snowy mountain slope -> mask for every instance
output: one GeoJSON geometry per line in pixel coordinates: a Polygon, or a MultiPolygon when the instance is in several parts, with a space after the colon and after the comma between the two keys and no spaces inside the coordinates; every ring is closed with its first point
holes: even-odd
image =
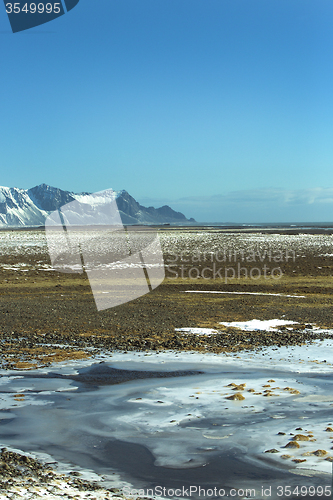
{"type": "Polygon", "coordinates": [[[16,188],[0,187],[0,226],[21,226],[28,225],[32,226],[44,224],[45,217],[49,214],[45,210],[38,208],[31,199],[27,190],[20,189],[16,188]]]}
{"type": "Polygon", "coordinates": [[[40,185],[35,187],[28,190],[28,194],[30,198],[39,209],[47,211],[53,211],[58,209],[62,206],[74,200],[72,194],[57,188],[52,187],[45,184],[40,185]]]}
{"type": "MultiPolygon", "coordinates": [[[[83,200],[87,201],[87,196],[91,193],[81,193],[77,194],[46,185],[45,183],[27,190],[16,188],[0,187],[0,227],[40,226],[44,224],[46,217],[53,211],[58,209],[62,206],[75,200],[79,201],[83,200]]],[[[174,211],[170,207],[166,206],[156,209],[152,207],[147,208],[140,205],[126,190],[114,192],[110,191],[113,197],[115,195],[122,222],[125,224],[155,224],[187,222],[188,220],[182,213],[174,211]]],[[[103,197],[97,197],[90,197],[94,202],[103,204],[103,197]]]]}

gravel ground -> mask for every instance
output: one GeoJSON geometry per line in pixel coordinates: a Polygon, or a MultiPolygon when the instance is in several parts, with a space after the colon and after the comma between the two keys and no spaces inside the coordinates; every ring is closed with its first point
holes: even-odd
{"type": "MultiPolygon", "coordinates": [[[[179,229],[160,232],[166,268],[166,278],[162,284],[150,293],[128,303],[100,312],[96,308],[86,274],[65,274],[51,270],[43,231],[13,231],[0,233],[0,308],[0,349],[3,368],[18,369],[30,368],[68,359],[82,358],[93,355],[91,350],[162,350],[167,349],[227,352],[272,345],[278,346],[305,343],[316,336],[313,325],[328,329],[333,327],[333,295],[332,279],[333,261],[330,252],[332,236],[327,234],[279,234],[223,233],[213,230],[188,231],[179,229]],[[246,332],[222,326],[220,322],[245,321],[253,319],[268,320],[275,318],[297,322],[292,331],[284,328],[277,332],[246,332]],[[230,279],[205,279],[201,276],[204,268],[210,276],[215,263],[223,278],[226,268],[241,266],[240,278],[230,279]],[[247,276],[254,267],[261,269],[266,265],[269,269],[279,266],[283,275],[278,279],[271,278],[270,272],[252,279],[247,276]],[[190,327],[215,328],[219,333],[209,337],[182,333],[175,329],[190,327]],[[190,294],[186,290],[223,291],[231,294],[190,294]],[[267,295],[237,295],[232,292],[259,292],[267,295]],[[191,280],[188,275],[194,267],[199,277],[191,280]],[[225,255],[225,261],[216,253],[222,249],[225,255]],[[304,298],[286,297],[286,295],[304,295],[304,298]],[[282,296],[269,296],[270,292],[282,296]]],[[[320,338],[331,335],[322,331],[320,338]]]]}

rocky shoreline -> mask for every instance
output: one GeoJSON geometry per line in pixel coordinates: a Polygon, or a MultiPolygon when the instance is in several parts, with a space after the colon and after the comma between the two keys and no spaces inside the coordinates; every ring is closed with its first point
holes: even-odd
{"type": "Polygon", "coordinates": [[[321,331],[317,333],[310,325],[299,325],[290,329],[284,328],[278,331],[271,332],[267,331],[242,331],[231,327],[210,336],[200,336],[192,333],[184,334],[177,332],[170,334],[165,334],[163,339],[151,339],[147,342],[144,336],[133,338],[125,338],[121,335],[101,338],[79,339],[68,336],[53,334],[45,334],[43,339],[38,339],[38,346],[34,345],[33,340],[29,335],[24,335],[14,332],[8,335],[2,333],[1,337],[2,343],[0,347],[2,369],[13,370],[31,369],[43,366],[49,366],[53,362],[88,358],[102,352],[126,351],[160,351],[164,350],[214,352],[236,352],[244,350],[256,350],[271,346],[279,347],[283,346],[300,345],[317,340],[323,340],[327,338],[332,338],[332,331],[321,331]]]}
{"type": "Polygon", "coordinates": [[[49,500],[54,500],[58,499],[67,500],[76,498],[85,499],[122,500],[127,499],[118,488],[105,489],[96,482],[92,482],[80,479],[80,472],[72,472],[69,474],[62,474],[58,473],[48,464],[44,464],[29,455],[8,450],[7,448],[2,448],[0,455],[0,500],[24,498],[26,500],[30,499],[46,498],[49,500]]]}

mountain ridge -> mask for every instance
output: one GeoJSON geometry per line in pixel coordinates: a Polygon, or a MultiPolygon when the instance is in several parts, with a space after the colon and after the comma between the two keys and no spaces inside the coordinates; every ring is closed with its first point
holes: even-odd
{"type": "MultiPolygon", "coordinates": [[[[29,189],[11,188],[0,185],[0,227],[10,227],[39,226],[44,225],[46,217],[52,212],[64,205],[91,193],[76,193],[62,190],[44,183],[29,189]]],[[[171,207],[166,205],[158,208],[141,206],[125,189],[120,191],[115,191],[117,205],[121,218],[123,224],[155,224],[195,222],[194,219],[187,219],[183,213],[174,211],[171,207]]]]}

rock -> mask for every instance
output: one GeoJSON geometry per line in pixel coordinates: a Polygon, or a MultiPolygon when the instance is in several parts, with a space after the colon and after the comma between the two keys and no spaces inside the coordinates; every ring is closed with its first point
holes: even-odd
{"type": "Polygon", "coordinates": [[[228,397],[226,397],[226,399],[231,400],[244,400],[245,398],[242,394],[238,392],[238,393],[235,394],[228,397]]]}
{"type": "Polygon", "coordinates": [[[309,440],[309,436],[304,435],[300,434],[295,434],[297,435],[293,436],[292,440],[295,441],[307,441],[309,440]]]}
{"type": "Polygon", "coordinates": [[[312,454],[317,456],[320,457],[327,455],[328,452],[325,450],[319,449],[315,451],[312,454]]]}
{"type": "Polygon", "coordinates": [[[299,448],[300,446],[297,441],[290,441],[290,442],[286,444],[288,445],[285,445],[285,448],[299,448]]]}
{"type": "Polygon", "coordinates": [[[279,452],[278,450],[273,448],[274,449],[265,450],[264,454],[265,453],[279,453],[279,452]]]}
{"type": "Polygon", "coordinates": [[[306,461],[306,459],[293,459],[292,461],[296,463],[301,463],[306,461]]]}

